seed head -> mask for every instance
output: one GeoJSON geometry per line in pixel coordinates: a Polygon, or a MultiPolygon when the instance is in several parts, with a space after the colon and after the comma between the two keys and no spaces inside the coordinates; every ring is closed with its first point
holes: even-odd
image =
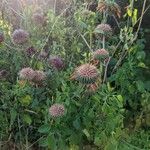
{"type": "Polygon", "coordinates": [[[110,14],[111,16],[113,14],[119,17],[120,19],[121,12],[120,7],[116,2],[110,1],[100,0],[99,4],[98,5],[97,10],[102,13],[102,12],[106,12],[110,14]]]}
{"type": "Polygon", "coordinates": [[[65,111],[64,105],[60,104],[56,104],[58,103],[54,104],[49,108],[49,114],[53,117],[60,117],[64,115],[65,111]]]}

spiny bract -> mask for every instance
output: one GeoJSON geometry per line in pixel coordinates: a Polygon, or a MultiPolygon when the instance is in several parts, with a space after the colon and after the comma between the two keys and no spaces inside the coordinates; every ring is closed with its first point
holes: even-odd
{"type": "Polygon", "coordinates": [[[99,49],[94,52],[93,53],[93,59],[96,60],[103,61],[109,57],[109,52],[107,50],[103,49],[99,49]]]}
{"type": "Polygon", "coordinates": [[[74,74],[73,73],[73,78],[82,83],[83,84],[91,84],[95,82],[99,75],[97,68],[93,65],[89,64],[84,64],[76,68],[74,74]]]}

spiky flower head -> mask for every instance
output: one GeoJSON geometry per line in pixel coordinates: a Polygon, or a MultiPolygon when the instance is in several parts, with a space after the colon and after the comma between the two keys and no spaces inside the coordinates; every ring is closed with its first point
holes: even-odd
{"type": "Polygon", "coordinates": [[[31,57],[37,52],[36,49],[32,46],[26,49],[26,53],[28,57],[31,57]]]}
{"type": "Polygon", "coordinates": [[[29,38],[29,33],[22,29],[17,29],[13,32],[12,36],[12,40],[14,44],[23,44],[27,42],[29,38]]]}
{"type": "Polygon", "coordinates": [[[33,23],[37,25],[38,26],[42,26],[46,24],[46,20],[44,15],[42,14],[44,13],[39,12],[37,12],[33,14],[32,19],[33,23]]]}
{"type": "Polygon", "coordinates": [[[110,25],[108,24],[102,24],[104,23],[100,24],[96,27],[95,32],[100,34],[103,35],[108,36],[112,35],[112,29],[110,25]]]}
{"type": "Polygon", "coordinates": [[[60,70],[64,68],[64,63],[62,59],[58,56],[50,56],[49,60],[48,61],[50,65],[54,68],[58,70],[60,70]]]}
{"type": "Polygon", "coordinates": [[[33,79],[34,82],[41,82],[45,80],[46,76],[46,74],[42,71],[37,71],[36,69],[35,74],[35,75],[33,79]]]}
{"type": "Polygon", "coordinates": [[[103,12],[105,12],[111,15],[113,14],[119,17],[120,19],[121,12],[120,7],[116,2],[112,1],[104,0],[100,0],[100,2],[98,4],[97,10],[102,13],[103,12]]]}
{"type": "Polygon", "coordinates": [[[29,68],[23,68],[19,73],[19,78],[25,80],[29,80],[30,81],[34,79],[35,75],[35,73],[33,69],[28,67],[29,68]]]}
{"type": "Polygon", "coordinates": [[[1,31],[0,33],[0,42],[1,44],[4,40],[4,35],[1,31]]]}
{"type": "Polygon", "coordinates": [[[49,114],[53,117],[59,117],[63,116],[65,112],[65,108],[63,104],[61,104],[55,103],[57,104],[53,104],[49,109],[49,114]]]}
{"type": "Polygon", "coordinates": [[[109,52],[107,50],[103,49],[99,49],[94,52],[93,53],[93,59],[96,60],[103,61],[109,58],[109,52]]]}
{"type": "Polygon", "coordinates": [[[83,84],[90,84],[94,83],[97,79],[99,75],[97,68],[93,65],[89,64],[84,64],[76,68],[74,73],[72,77],[72,79],[75,79],[83,84]]]}

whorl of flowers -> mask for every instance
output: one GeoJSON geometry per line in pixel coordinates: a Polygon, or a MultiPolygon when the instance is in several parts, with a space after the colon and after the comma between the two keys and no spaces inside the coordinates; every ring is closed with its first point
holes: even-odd
{"type": "Polygon", "coordinates": [[[94,52],[93,53],[93,59],[96,60],[102,61],[106,60],[109,56],[109,52],[107,50],[103,49],[99,49],[94,52]]]}
{"type": "Polygon", "coordinates": [[[36,70],[35,71],[31,68],[27,67],[29,68],[23,68],[19,73],[19,78],[23,80],[26,80],[34,82],[41,82],[46,78],[46,74],[42,71],[36,70]]]}
{"type": "Polygon", "coordinates": [[[42,71],[34,71],[35,73],[35,75],[33,79],[34,82],[39,82],[43,81],[46,77],[45,73],[42,71]]]}
{"type": "Polygon", "coordinates": [[[110,25],[108,24],[102,24],[104,23],[100,24],[96,27],[95,31],[97,32],[95,33],[99,33],[103,35],[111,35],[112,33],[112,29],[110,25]]]}
{"type": "Polygon", "coordinates": [[[29,80],[30,81],[34,79],[35,75],[35,71],[31,68],[27,67],[29,68],[23,68],[19,73],[19,78],[25,80],[29,80]]]}
{"type": "Polygon", "coordinates": [[[27,42],[29,38],[29,36],[28,32],[27,32],[22,29],[17,29],[13,32],[12,36],[12,40],[14,44],[23,44],[27,42]]]}
{"type": "Polygon", "coordinates": [[[32,57],[36,52],[36,49],[35,48],[31,46],[32,47],[30,47],[26,49],[26,53],[28,57],[32,57]]]}
{"type": "Polygon", "coordinates": [[[41,26],[45,25],[46,21],[45,17],[42,13],[38,12],[37,12],[33,14],[32,19],[33,23],[37,25],[37,26],[41,26]]]}
{"type": "Polygon", "coordinates": [[[64,105],[60,104],[56,104],[58,103],[54,104],[49,108],[49,114],[53,117],[59,117],[63,116],[65,112],[65,108],[64,105]]]}
{"type": "Polygon", "coordinates": [[[4,40],[4,35],[1,31],[0,33],[0,42],[1,44],[4,40]]]}
{"type": "Polygon", "coordinates": [[[100,12],[106,12],[112,15],[113,14],[119,17],[120,18],[121,13],[120,6],[115,2],[103,0],[101,0],[98,4],[97,10],[100,12]]]}
{"type": "Polygon", "coordinates": [[[72,79],[74,79],[82,83],[83,84],[90,84],[94,83],[97,79],[99,75],[97,68],[93,65],[89,64],[84,64],[76,68],[74,73],[72,77],[72,79]]]}
{"type": "Polygon", "coordinates": [[[64,64],[61,58],[57,56],[50,56],[50,57],[48,61],[50,65],[54,68],[58,70],[60,70],[64,68],[64,64]]]}

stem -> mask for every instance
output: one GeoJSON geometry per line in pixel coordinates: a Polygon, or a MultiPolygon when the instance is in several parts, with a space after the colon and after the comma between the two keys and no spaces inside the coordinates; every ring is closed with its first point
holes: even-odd
{"type": "Polygon", "coordinates": [[[103,35],[103,40],[102,38],[103,44],[103,49],[105,49],[105,35],[103,35]]]}
{"type": "Polygon", "coordinates": [[[107,74],[108,66],[111,58],[110,56],[107,62],[105,67],[105,71],[103,81],[104,84],[107,79],[107,74]]]}

